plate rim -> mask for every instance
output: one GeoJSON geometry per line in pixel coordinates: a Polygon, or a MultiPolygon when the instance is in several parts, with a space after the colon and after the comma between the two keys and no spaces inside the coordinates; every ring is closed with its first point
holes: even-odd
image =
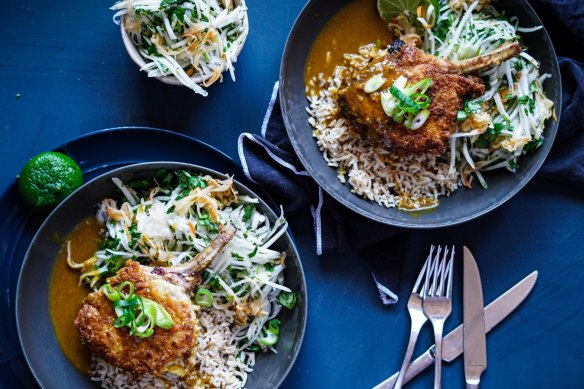
{"type": "MultiPolygon", "coordinates": [[[[308,13],[313,12],[312,8],[315,7],[316,1],[308,1],[302,9],[295,21],[286,40],[279,70],[279,83],[280,87],[278,93],[284,126],[295,153],[302,165],[319,187],[323,189],[332,199],[340,203],[347,209],[373,221],[392,226],[419,230],[443,228],[462,224],[480,217],[492,211],[505,203],[513,197],[531,181],[538,172],[550,153],[558,131],[562,110],[562,81],[559,63],[555,48],[545,26],[533,8],[527,0],[517,0],[528,12],[533,14],[542,27],[542,31],[549,42],[552,69],[558,72],[553,76],[557,79],[559,101],[554,101],[554,111],[557,119],[551,123],[551,128],[556,127],[550,137],[546,137],[547,143],[551,145],[545,150],[540,149],[538,153],[546,153],[538,159],[524,177],[502,198],[480,211],[451,221],[437,222],[422,225],[412,221],[395,221],[388,218],[379,216],[381,212],[377,213],[371,212],[341,196],[335,189],[338,185],[347,185],[339,181],[333,185],[322,185],[316,173],[318,169],[310,164],[304,155],[303,150],[295,139],[291,129],[294,125],[289,107],[284,95],[287,63],[290,56],[294,54],[291,45],[291,41],[298,31],[303,20],[309,17],[308,13]]],[[[361,197],[356,194],[351,194],[361,200],[372,202],[361,197]]],[[[378,205],[381,211],[386,211],[390,209],[378,205]]],[[[337,12],[350,2],[345,2],[337,12]]],[[[458,188],[453,195],[463,188],[458,188]]]]}

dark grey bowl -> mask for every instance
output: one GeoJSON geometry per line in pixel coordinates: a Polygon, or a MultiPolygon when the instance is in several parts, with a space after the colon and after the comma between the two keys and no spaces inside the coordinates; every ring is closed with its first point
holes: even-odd
{"type": "MultiPolygon", "coordinates": [[[[40,386],[46,388],[88,388],[96,385],[85,375],[75,369],[61,351],[54,335],[48,309],[48,294],[50,277],[60,245],[54,242],[53,236],[56,231],[67,233],[84,217],[94,214],[97,204],[102,198],[116,193],[117,189],[111,181],[111,177],[117,177],[126,182],[140,178],[153,176],[156,171],[162,168],[169,170],[184,169],[223,178],[225,175],[209,169],[189,164],[173,162],[153,162],[131,165],[111,171],[88,182],[72,194],[52,212],[36,234],[26,255],[18,281],[16,301],[16,314],[18,333],[27,363],[40,386]]],[[[247,388],[279,387],[288,374],[300,350],[305,330],[307,314],[307,299],[305,278],[299,256],[291,236],[287,233],[273,246],[278,250],[287,252],[286,285],[298,293],[297,307],[292,311],[284,309],[281,314],[282,326],[276,354],[265,354],[258,356],[254,372],[248,376],[247,388]]],[[[260,198],[259,209],[270,217],[273,223],[277,217],[271,208],[259,197],[237,181],[238,192],[260,198]]]]}
{"type": "MultiPolygon", "coordinates": [[[[305,89],[304,82],[304,68],[311,45],[331,17],[350,1],[311,0],[307,4],[294,24],[287,41],[280,69],[280,100],[285,126],[294,149],[304,167],[320,186],[332,197],[351,210],[372,220],[391,225],[412,228],[437,228],[462,223],[482,215],[494,209],[515,195],[535,175],[550,151],[557,131],[561,106],[561,84],[559,68],[556,55],[550,39],[545,29],[522,35],[529,53],[541,62],[541,73],[550,73],[554,77],[545,81],[544,89],[547,95],[554,102],[558,121],[548,120],[544,133],[546,140],[543,146],[534,154],[525,156],[520,160],[520,170],[515,174],[504,172],[495,172],[485,175],[489,185],[488,190],[484,190],[477,184],[470,190],[461,188],[448,198],[441,198],[440,205],[434,212],[420,213],[405,212],[394,209],[386,209],[373,202],[365,200],[352,193],[348,184],[344,185],[338,180],[336,170],[327,166],[312,134],[312,129],[307,121],[305,89]]],[[[500,11],[505,10],[508,16],[518,16],[521,26],[543,25],[535,12],[526,0],[497,1],[495,5],[500,11]]]]}

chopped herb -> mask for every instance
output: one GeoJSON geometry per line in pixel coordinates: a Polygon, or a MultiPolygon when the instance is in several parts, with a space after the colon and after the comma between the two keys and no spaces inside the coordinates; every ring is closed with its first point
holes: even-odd
{"type": "Polygon", "coordinates": [[[218,233],[219,231],[219,223],[213,222],[210,219],[209,213],[205,210],[202,210],[200,215],[197,221],[197,224],[202,226],[205,227],[208,232],[213,233],[218,233]]]}
{"type": "Polygon", "coordinates": [[[243,210],[244,212],[243,217],[243,221],[248,221],[252,216],[255,210],[255,204],[253,203],[249,203],[245,205],[244,204],[243,210]]]}
{"type": "Polygon", "coordinates": [[[160,57],[158,56],[161,56],[156,47],[154,44],[150,44],[147,48],[146,50],[148,55],[160,57]]]}
{"type": "Polygon", "coordinates": [[[538,91],[538,87],[535,81],[533,82],[529,85],[529,92],[533,93],[538,91]]]}
{"type": "Polygon", "coordinates": [[[170,6],[178,4],[180,0],[162,0],[160,3],[160,9],[162,10],[170,7],[170,6]]]}
{"type": "Polygon", "coordinates": [[[483,134],[474,142],[474,146],[481,148],[487,148],[491,143],[495,141],[502,131],[507,128],[510,130],[513,128],[511,126],[501,123],[494,123],[494,125],[487,128],[487,131],[483,134]]]}
{"type": "Polygon", "coordinates": [[[212,291],[215,292],[220,291],[222,288],[217,276],[214,276],[210,278],[209,283],[210,286],[212,291]]]}
{"type": "Polygon", "coordinates": [[[466,100],[464,103],[464,111],[468,114],[474,114],[480,112],[483,102],[482,100],[466,100]]]}
{"type": "Polygon", "coordinates": [[[155,186],[154,182],[150,179],[142,179],[144,180],[139,180],[133,181],[127,184],[128,187],[137,190],[144,190],[149,189],[155,186]]]}
{"type": "Polygon", "coordinates": [[[434,35],[439,39],[443,41],[445,40],[447,35],[454,20],[454,15],[450,12],[448,19],[445,19],[441,20],[438,24],[433,30],[434,35]]]}
{"type": "Polygon", "coordinates": [[[297,301],[297,297],[296,293],[292,292],[288,292],[282,291],[277,297],[277,303],[289,309],[293,309],[295,306],[297,301]]]}
{"type": "Polygon", "coordinates": [[[234,258],[238,260],[243,260],[244,258],[244,257],[234,252],[233,253],[232,251],[231,256],[234,258]]]}
{"type": "Polygon", "coordinates": [[[462,121],[466,120],[468,116],[466,112],[463,110],[459,110],[456,117],[457,121],[462,121]]]}
{"type": "Polygon", "coordinates": [[[509,163],[508,164],[511,169],[516,170],[519,166],[516,160],[511,160],[507,162],[509,163]]]}
{"type": "Polygon", "coordinates": [[[141,232],[137,231],[137,224],[132,224],[129,228],[128,230],[132,239],[131,240],[128,244],[132,247],[136,245],[141,238],[142,235],[141,232]]]}
{"type": "Polygon", "coordinates": [[[539,138],[541,139],[535,139],[529,142],[524,146],[524,150],[529,152],[537,150],[542,145],[544,141],[543,138],[539,138]]]}
{"type": "Polygon", "coordinates": [[[166,213],[168,214],[172,214],[170,213],[174,212],[175,208],[175,205],[173,205],[170,207],[169,208],[166,213]]]}
{"type": "Polygon", "coordinates": [[[253,258],[257,253],[258,249],[258,246],[255,246],[253,251],[250,253],[248,255],[249,258],[253,258]]]}
{"type": "Polygon", "coordinates": [[[184,23],[184,18],[186,9],[181,7],[175,7],[177,8],[173,8],[171,12],[171,15],[174,15],[179,22],[184,23]]]}
{"type": "Polygon", "coordinates": [[[247,348],[248,351],[256,352],[260,351],[260,346],[255,344],[252,345],[247,348]]]}
{"type": "Polygon", "coordinates": [[[274,265],[270,263],[267,263],[263,265],[266,270],[266,271],[270,272],[273,272],[274,266],[274,265]]]}

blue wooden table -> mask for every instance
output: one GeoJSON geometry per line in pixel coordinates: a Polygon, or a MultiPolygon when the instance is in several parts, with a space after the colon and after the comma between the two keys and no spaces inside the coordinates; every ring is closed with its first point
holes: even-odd
{"type": "MultiPolygon", "coordinates": [[[[533,293],[515,313],[488,336],[488,367],[483,380],[485,388],[518,388],[581,387],[584,380],[584,327],[582,323],[584,275],[584,203],[581,191],[536,179],[509,202],[488,215],[459,227],[412,233],[397,306],[381,306],[366,267],[356,255],[345,254],[317,257],[309,212],[290,216],[292,231],[297,241],[306,272],[309,291],[309,319],[304,344],[298,360],[284,388],[368,388],[393,373],[400,365],[409,329],[409,320],[404,305],[416,274],[431,243],[467,244],[474,252],[482,274],[485,299],[488,303],[533,270],[539,270],[540,276],[533,293]]],[[[112,23],[108,0],[55,0],[0,0],[2,6],[0,75],[0,190],[5,189],[31,156],[54,147],[78,135],[110,127],[137,125],[165,128],[196,137],[217,147],[236,159],[236,141],[240,131],[258,132],[274,83],[277,79],[281,54],[288,32],[306,0],[248,0],[251,33],[236,66],[237,82],[228,80],[212,87],[208,99],[201,98],[185,88],[167,86],[140,73],[125,53],[117,27],[112,23]]],[[[461,261],[458,257],[453,314],[445,325],[449,331],[461,322],[461,261]]],[[[444,367],[444,387],[461,388],[464,383],[461,359],[444,367]]],[[[412,387],[430,387],[432,376],[430,370],[413,382],[412,387]]],[[[431,345],[429,330],[420,339],[419,352],[431,345]]]]}

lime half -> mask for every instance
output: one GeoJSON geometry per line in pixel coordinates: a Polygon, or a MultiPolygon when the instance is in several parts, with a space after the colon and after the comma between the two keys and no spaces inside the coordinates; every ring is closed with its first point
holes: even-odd
{"type": "Polygon", "coordinates": [[[388,23],[401,14],[404,13],[408,16],[411,15],[416,15],[416,9],[420,4],[420,0],[378,0],[377,5],[378,11],[381,17],[388,23]]]}
{"type": "Polygon", "coordinates": [[[44,152],[32,158],[24,167],[18,178],[18,187],[22,199],[27,206],[35,210],[44,211],[50,210],[60,203],[67,196],[83,184],[83,180],[82,171],[75,161],[66,155],[55,152],[44,152]]]}

